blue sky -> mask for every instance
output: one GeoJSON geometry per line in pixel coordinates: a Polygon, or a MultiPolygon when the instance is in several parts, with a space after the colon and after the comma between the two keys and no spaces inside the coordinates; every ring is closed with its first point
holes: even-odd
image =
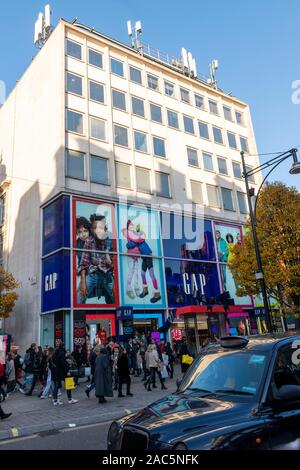
{"type": "MultiPolygon", "coordinates": [[[[143,21],[143,40],[162,50],[179,57],[181,46],[190,50],[197,61],[198,72],[208,75],[208,65],[211,60],[217,58],[220,64],[218,75],[219,86],[250,104],[254,129],[258,145],[259,153],[285,151],[294,146],[300,146],[300,106],[292,103],[292,83],[296,80],[300,80],[298,20],[300,16],[300,2],[296,0],[253,0],[245,2],[238,0],[216,0],[212,2],[201,0],[191,0],[184,2],[177,0],[111,0],[107,2],[92,0],[52,0],[51,4],[54,13],[53,20],[55,25],[61,16],[69,21],[78,16],[78,21],[87,24],[104,33],[123,42],[128,43],[126,23],[127,19],[143,21]]],[[[0,55],[0,80],[4,81],[9,92],[28,64],[36,51],[33,45],[33,35],[34,25],[38,12],[43,10],[46,1],[34,0],[1,0],[0,55]]],[[[292,176],[288,173],[290,162],[284,162],[273,174],[270,180],[279,180],[300,190],[300,175],[292,176]]],[[[261,163],[271,157],[261,157],[261,163]]]]}

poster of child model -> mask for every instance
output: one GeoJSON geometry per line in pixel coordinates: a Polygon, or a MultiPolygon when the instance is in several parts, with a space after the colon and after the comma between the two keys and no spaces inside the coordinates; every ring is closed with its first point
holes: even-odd
{"type": "Polygon", "coordinates": [[[157,212],[131,205],[120,205],[118,209],[119,245],[119,249],[121,253],[120,260],[120,279],[122,298],[122,305],[130,305],[134,307],[145,306],[148,308],[165,308],[165,294],[163,278],[163,273],[161,257],[161,246],[159,217],[157,212]]]}
{"type": "Polygon", "coordinates": [[[252,300],[250,296],[238,297],[236,293],[237,286],[228,264],[234,255],[233,250],[234,246],[237,245],[242,244],[242,229],[239,225],[215,223],[214,226],[217,255],[221,277],[223,292],[229,292],[236,305],[252,305],[252,300]]]}

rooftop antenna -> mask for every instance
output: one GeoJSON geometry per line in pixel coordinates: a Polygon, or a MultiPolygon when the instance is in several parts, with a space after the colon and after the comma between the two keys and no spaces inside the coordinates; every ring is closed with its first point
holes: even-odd
{"type": "Polygon", "coordinates": [[[131,47],[136,49],[139,51],[143,50],[142,49],[142,45],[140,41],[140,37],[142,34],[142,25],[140,20],[138,20],[135,24],[134,28],[132,28],[132,24],[130,20],[128,20],[127,23],[128,36],[130,37],[131,41],[131,47]]]}
{"type": "Polygon", "coordinates": [[[208,83],[216,89],[218,88],[217,86],[216,75],[216,71],[217,71],[219,67],[219,63],[218,60],[213,60],[210,64],[210,78],[208,82],[208,83]]]}
{"type": "Polygon", "coordinates": [[[34,39],[34,44],[37,48],[41,49],[49,38],[53,30],[51,22],[52,12],[51,8],[49,4],[45,5],[45,10],[44,14],[40,12],[38,16],[38,18],[35,24],[34,39]]]}

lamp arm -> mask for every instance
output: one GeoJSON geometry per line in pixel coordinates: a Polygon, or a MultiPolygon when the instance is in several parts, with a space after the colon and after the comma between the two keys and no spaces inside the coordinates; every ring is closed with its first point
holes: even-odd
{"type": "Polygon", "coordinates": [[[255,201],[254,210],[255,220],[256,218],[256,212],[258,197],[261,190],[265,182],[269,176],[273,171],[278,166],[287,158],[285,157],[282,159],[273,166],[264,178],[258,190],[255,201]]]}

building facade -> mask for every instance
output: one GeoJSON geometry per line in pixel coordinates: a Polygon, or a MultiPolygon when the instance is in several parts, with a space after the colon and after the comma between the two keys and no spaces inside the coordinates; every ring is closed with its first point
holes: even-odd
{"type": "MultiPolygon", "coordinates": [[[[246,103],[209,85],[204,81],[190,77],[177,67],[164,63],[86,27],[61,20],[42,49],[21,78],[0,111],[0,150],[2,157],[1,185],[2,193],[2,263],[21,283],[18,302],[13,315],[4,324],[5,332],[11,333],[23,348],[34,340],[44,345],[62,338],[70,349],[75,344],[93,342],[96,337],[144,334],[181,336],[183,330],[195,330],[195,307],[199,316],[196,330],[199,335],[220,331],[220,314],[226,314],[227,322],[221,326],[229,331],[255,331],[252,298],[237,298],[235,282],[227,265],[234,244],[243,242],[243,226],[247,217],[247,205],[239,151],[244,149],[249,168],[258,166],[257,152],[249,108],[246,103]],[[172,329],[165,327],[171,320],[172,329]]],[[[254,187],[261,182],[257,173],[252,182],[254,187]]]]}

